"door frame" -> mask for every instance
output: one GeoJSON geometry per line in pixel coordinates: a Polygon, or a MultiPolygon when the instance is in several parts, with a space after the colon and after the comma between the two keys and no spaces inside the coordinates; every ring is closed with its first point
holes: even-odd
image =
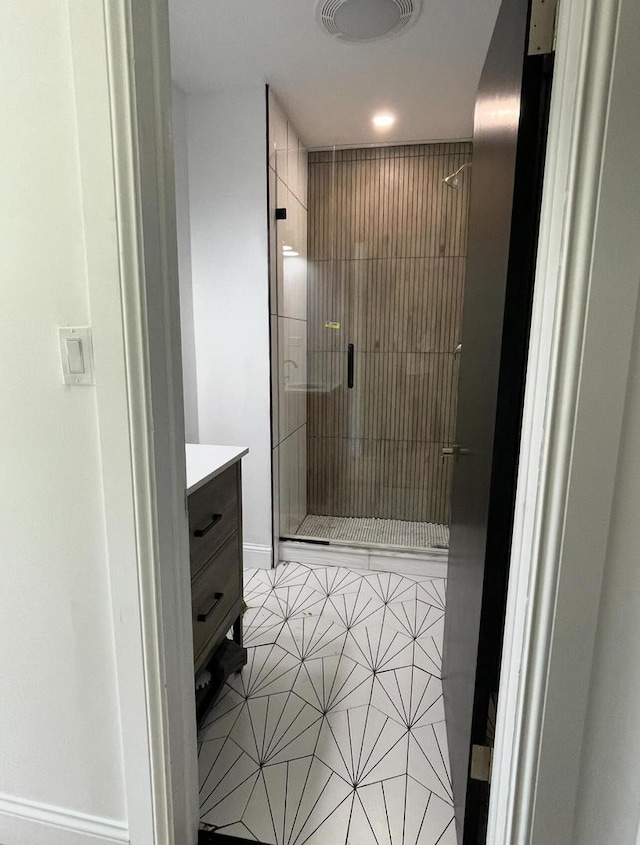
{"type": "Polygon", "coordinates": [[[198,836],[199,814],[189,551],[186,505],[186,475],[174,176],[171,131],[171,85],[167,0],[69,0],[70,39],[74,78],[87,271],[96,371],[98,420],[122,752],[127,841],[135,845],[195,845],[198,836]]]}
{"type": "MultiPolygon", "coordinates": [[[[611,130],[622,127],[640,79],[640,60],[632,43],[633,25],[617,29],[618,14],[637,15],[632,0],[561,0],[518,484],[489,825],[489,842],[517,845],[551,841],[568,844],[578,782],[580,750],[637,295],[640,223],[619,199],[640,195],[631,159],[640,141],[624,146],[611,130]],[[562,772],[564,801],[557,802],[557,771],[562,772]],[[545,824],[554,825],[554,835],[545,839],[545,824]]],[[[167,0],[102,0],[106,41],[122,299],[122,313],[111,318],[123,333],[122,363],[128,387],[126,429],[118,441],[103,440],[107,530],[115,540],[122,527],[117,456],[130,458],[137,579],[123,578],[117,555],[110,555],[112,597],[123,730],[123,751],[131,841],[194,843],[198,819],[194,717],[189,704],[191,664],[188,583],[174,564],[187,554],[179,320],[170,119],[170,72],[167,0]],[[122,624],[124,607],[132,610],[134,624],[122,624]],[[154,830],[153,840],[134,831],[154,830]]],[[[88,145],[80,157],[90,176],[97,132],[86,126],[88,145]]],[[[107,397],[99,401],[100,428],[114,416],[107,397]]],[[[78,109],[91,114],[89,89],[78,109]]]]}
{"type": "Polygon", "coordinates": [[[640,16],[632,0],[561,0],[538,254],[501,675],[487,841],[515,845],[571,842],[594,644],[640,279],[640,180],[634,154],[640,147],[640,126],[632,124],[640,77],[640,62],[630,32],[637,32],[640,16]]]}

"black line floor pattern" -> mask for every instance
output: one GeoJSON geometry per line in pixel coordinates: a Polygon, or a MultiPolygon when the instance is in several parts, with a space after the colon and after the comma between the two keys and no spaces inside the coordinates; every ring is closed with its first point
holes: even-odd
{"type": "Polygon", "coordinates": [[[445,603],[444,580],[287,563],[274,570],[254,570],[245,575],[247,665],[240,675],[232,677],[199,735],[201,822],[233,837],[280,845],[455,845],[453,809],[440,674],[445,603]]]}

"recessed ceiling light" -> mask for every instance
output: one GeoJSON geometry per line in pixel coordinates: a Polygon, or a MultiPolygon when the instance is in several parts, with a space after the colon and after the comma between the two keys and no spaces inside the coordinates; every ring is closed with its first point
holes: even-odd
{"type": "Polygon", "coordinates": [[[283,257],[298,257],[300,253],[293,251],[285,251],[283,255],[283,257]]]}
{"type": "Polygon", "coordinates": [[[396,119],[395,116],[389,113],[378,113],[373,118],[373,123],[375,127],[380,128],[389,128],[394,124],[396,119]]]}
{"type": "Polygon", "coordinates": [[[284,252],[292,251],[293,249],[291,246],[284,244],[282,248],[284,252]]]}

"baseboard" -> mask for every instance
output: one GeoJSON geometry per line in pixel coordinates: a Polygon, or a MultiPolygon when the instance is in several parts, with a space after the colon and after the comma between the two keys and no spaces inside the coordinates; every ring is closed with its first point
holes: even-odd
{"type": "Polygon", "coordinates": [[[10,845],[109,845],[129,843],[130,839],[126,824],[51,805],[0,794],[0,842],[10,845]]]}
{"type": "Polygon", "coordinates": [[[271,569],[273,565],[273,551],[271,546],[260,545],[256,544],[246,543],[243,546],[243,564],[245,569],[271,569]]]}
{"type": "Polygon", "coordinates": [[[279,550],[279,560],[286,562],[297,562],[310,565],[337,566],[360,570],[383,571],[434,578],[447,578],[448,550],[431,549],[418,552],[412,551],[402,552],[383,548],[361,547],[331,543],[326,545],[292,540],[280,541],[279,550]]]}

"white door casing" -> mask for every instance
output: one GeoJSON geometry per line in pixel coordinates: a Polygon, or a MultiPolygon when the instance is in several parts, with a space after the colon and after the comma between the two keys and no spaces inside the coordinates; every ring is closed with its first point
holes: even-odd
{"type": "Polygon", "coordinates": [[[618,455],[638,291],[640,259],[640,173],[637,163],[640,135],[637,107],[640,66],[634,35],[640,26],[640,10],[634,0],[561,0],[556,57],[519,474],[491,796],[488,842],[515,845],[571,844],[592,658],[618,455]]]}
{"type": "Polygon", "coordinates": [[[167,4],[161,0],[69,0],[89,285],[95,356],[101,453],[121,723],[129,837],[132,845],[195,845],[199,817],[188,540],[185,501],[185,463],[173,165],[171,142],[171,91],[167,4]]]}

